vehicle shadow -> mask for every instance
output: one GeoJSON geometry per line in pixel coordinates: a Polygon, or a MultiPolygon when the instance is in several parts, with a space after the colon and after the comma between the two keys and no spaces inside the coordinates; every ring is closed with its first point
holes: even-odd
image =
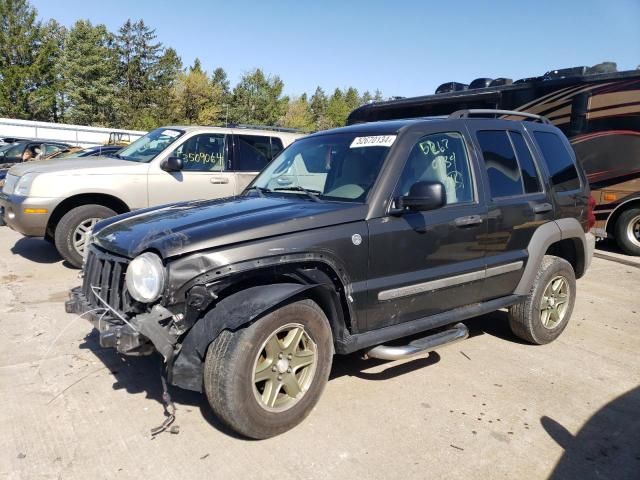
{"type": "Polygon", "coordinates": [[[53,244],[43,239],[37,238],[23,237],[18,240],[10,250],[14,255],[18,255],[28,260],[43,264],[52,264],[60,262],[67,268],[72,269],[74,268],[67,262],[63,260],[53,244]]]}
{"type": "Polygon", "coordinates": [[[469,338],[480,335],[487,334],[510,342],[528,345],[530,344],[516,336],[511,330],[509,324],[507,311],[499,310],[463,322],[467,325],[469,332],[469,338]]]}
{"type": "Polygon", "coordinates": [[[425,357],[424,355],[402,363],[375,359],[364,359],[361,353],[356,353],[344,356],[335,356],[331,372],[328,381],[345,376],[357,377],[366,380],[387,380],[440,362],[440,355],[435,352],[431,352],[425,357]],[[369,372],[365,371],[385,364],[389,366],[383,370],[378,372],[369,372]]]}
{"type": "Polygon", "coordinates": [[[604,252],[607,252],[619,254],[626,255],[618,245],[615,240],[609,239],[603,239],[596,242],[596,250],[604,252]]]}
{"type": "MultiPolygon", "coordinates": [[[[161,375],[163,371],[163,364],[160,355],[156,353],[149,356],[135,357],[118,354],[115,349],[100,347],[98,332],[94,330],[88,334],[78,348],[91,351],[105,366],[111,373],[115,379],[112,388],[116,390],[124,389],[128,394],[145,394],[145,398],[155,401],[164,407],[161,375]]],[[[230,429],[217,418],[212,411],[203,393],[191,391],[169,386],[169,393],[177,409],[175,425],[180,425],[180,410],[195,407],[199,409],[202,416],[210,425],[222,433],[238,439],[245,439],[230,429]]],[[[159,425],[165,418],[159,413],[157,424],[159,425]]],[[[157,425],[149,425],[150,429],[157,425]]]]}
{"type": "Polygon", "coordinates": [[[547,433],[564,449],[564,453],[556,465],[549,478],[553,480],[584,479],[638,479],[640,475],[640,405],[640,387],[636,387],[604,406],[591,417],[578,432],[574,435],[558,422],[547,416],[541,417],[540,422],[547,433]]]}

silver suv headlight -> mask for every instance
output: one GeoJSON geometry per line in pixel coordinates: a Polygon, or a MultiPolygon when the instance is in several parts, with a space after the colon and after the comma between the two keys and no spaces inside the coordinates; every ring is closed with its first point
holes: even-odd
{"type": "Polygon", "coordinates": [[[28,196],[31,185],[37,173],[27,173],[20,177],[15,185],[13,193],[16,195],[24,196],[28,196]]]}
{"type": "Polygon", "coordinates": [[[155,301],[161,294],[164,288],[165,283],[166,271],[162,262],[159,256],[150,252],[146,252],[134,258],[127,268],[125,279],[127,288],[131,296],[136,300],[145,303],[149,303],[155,301]]]}

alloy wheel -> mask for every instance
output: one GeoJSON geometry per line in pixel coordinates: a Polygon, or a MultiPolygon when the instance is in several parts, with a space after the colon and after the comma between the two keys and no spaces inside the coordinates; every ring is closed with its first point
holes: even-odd
{"type": "Polygon", "coordinates": [[[75,250],[83,257],[88,236],[95,225],[95,224],[102,220],[101,218],[89,218],[80,223],[76,228],[73,233],[72,239],[75,250]]]}
{"type": "Polygon", "coordinates": [[[546,286],[541,300],[540,311],[541,322],[545,328],[552,329],[558,326],[564,318],[567,310],[570,291],[567,279],[563,276],[556,276],[546,286]]]}
{"type": "Polygon", "coordinates": [[[302,325],[298,324],[287,324],[272,333],[262,345],[254,362],[253,375],[253,391],[259,405],[267,411],[280,412],[290,409],[302,398],[311,385],[313,380],[318,360],[317,353],[317,347],[302,325]]]}

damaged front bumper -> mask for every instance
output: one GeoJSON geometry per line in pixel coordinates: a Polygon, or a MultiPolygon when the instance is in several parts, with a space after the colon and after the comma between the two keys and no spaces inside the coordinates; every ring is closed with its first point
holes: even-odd
{"type": "Polygon", "coordinates": [[[173,313],[160,305],[155,305],[150,311],[126,318],[109,307],[91,307],[80,287],[76,287],[70,291],[70,299],[65,302],[65,309],[67,313],[74,313],[87,318],[99,332],[99,342],[101,347],[108,348],[115,348],[119,353],[137,356],[151,354],[155,349],[162,355],[168,364],[172,359],[179,334],[172,327],[173,313]]]}

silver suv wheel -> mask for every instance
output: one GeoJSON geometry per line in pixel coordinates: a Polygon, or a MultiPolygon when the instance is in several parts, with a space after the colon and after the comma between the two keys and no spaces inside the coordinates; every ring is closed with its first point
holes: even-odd
{"type": "Polygon", "coordinates": [[[77,226],[73,233],[73,244],[75,249],[79,255],[84,256],[85,250],[85,246],[88,239],[88,236],[96,223],[103,219],[99,218],[89,218],[77,226]]]}

